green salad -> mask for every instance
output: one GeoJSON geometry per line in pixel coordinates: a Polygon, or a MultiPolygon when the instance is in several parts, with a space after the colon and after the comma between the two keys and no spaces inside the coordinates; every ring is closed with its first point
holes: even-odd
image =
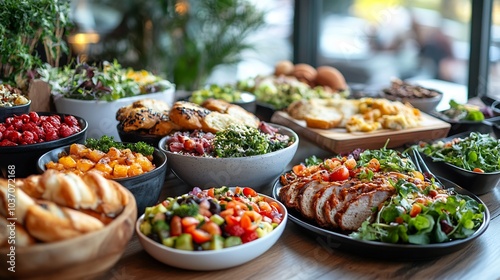
{"type": "Polygon", "coordinates": [[[291,145],[295,140],[285,135],[275,133],[271,134],[261,132],[259,129],[243,125],[234,124],[223,130],[216,133],[213,144],[215,156],[223,158],[228,157],[242,157],[265,154],[279,150],[291,145]]]}
{"type": "Polygon", "coordinates": [[[201,89],[193,92],[188,101],[198,104],[202,104],[206,100],[211,98],[216,99],[221,99],[231,103],[236,102],[241,100],[241,91],[237,90],[234,86],[228,85],[224,86],[220,86],[215,84],[211,84],[208,88],[201,89]]]}
{"type": "Polygon", "coordinates": [[[467,170],[482,173],[495,172],[500,170],[500,140],[496,139],[488,134],[483,134],[475,132],[471,132],[466,138],[456,138],[446,142],[442,141],[438,141],[434,143],[421,143],[418,150],[430,157],[435,161],[442,161],[467,170]]]}

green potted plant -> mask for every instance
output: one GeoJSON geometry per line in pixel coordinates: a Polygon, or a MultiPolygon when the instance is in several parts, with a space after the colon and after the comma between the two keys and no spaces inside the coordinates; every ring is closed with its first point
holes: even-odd
{"type": "Polygon", "coordinates": [[[2,8],[0,12],[0,32],[2,35],[0,42],[0,79],[3,83],[7,83],[17,87],[27,94],[30,79],[28,73],[32,70],[42,65],[42,56],[45,58],[46,62],[53,66],[57,67],[63,54],[70,52],[64,40],[64,34],[72,27],[72,23],[69,18],[70,10],[70,0],[39,0],[35,1],[25,0],[2,0],[2,8]]]}
{"type": "Polygon", "coordinates": [[[147,6],[141,0],[125,0],[119,3],[108,0],[104,0],[109,5],[121,11],[124,16],[117,33],[113,33],[103,37],[100,43],[104,50],[101,54],[96,56],[96,60],[101,60],[107,57],[120,57],[123,64],[156,72],[165,73],[176,86],[176,89],[191,91],[196,90],[205,85],[206,80],[215,68],[220,65],[240,62],[242,52],[253,46],[245,40],[249,34],[264,26],[264,13],[248,0],[205,0],[201,1],[185,0],[148,1],[147,6]]]}

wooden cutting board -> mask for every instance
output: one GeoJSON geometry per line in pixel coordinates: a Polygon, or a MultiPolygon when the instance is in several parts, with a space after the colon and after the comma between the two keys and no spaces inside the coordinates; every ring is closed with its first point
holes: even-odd
{"type": "Polygon", "coordinates": [[[351,133],[347,132],[345,128],[326,129],[321,129],[307,128],[304,120],[296,120],[283,111],[276,111],[271,118],[271,122],[289,127],[297,133],[299,137],[303,137],[316,144],[324,149],[335,153],[348,152],[357,148],[370,149],[378,149],[383,147],[389,139],[387,147],[392,148],[404,146],[406,144],[418,143],[419,140],[428,141],[446,137],[450,128],[450,124],[422,112],[422,121],[420,127],[396,131],[386,129],[370,132],[357,132],[351,133]]]}

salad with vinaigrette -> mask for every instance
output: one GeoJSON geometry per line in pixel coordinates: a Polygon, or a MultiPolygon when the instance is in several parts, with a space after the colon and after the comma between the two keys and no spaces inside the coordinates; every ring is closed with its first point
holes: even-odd
{"type": "MultiPolygon", "coordinates": [[[[483,223],[486,209],[484,205],[469,196],[460,194],[452,189],[444,189],[442,185],[427,173],[423,174],[416,169],[415,165],[407,153],[384,148],[377,150],[364,150],[358,149],[348,153],[325,159],[320,159],[314,156],[307,158],[304,163],[296,166],[292,169],[292,177],[310,176],[310,180],[316,180],[326,185],[333,183],[345,189],[357,184],[367,184],[376,185],[383,181],[379,178],[388,180],[392,195],[371,210],[373,215],[361,222],[358,229],[346,232],[351,237],[355,239],[400,244],[422,244],[441,243],[466,238],[474,234],[483,223]]],[[[337,211],[337,216],[343,214],[337,211]]],[[[336,200],[341,200],[340,195],[336,200]]]]}
{"type": "Polygon", "coordinates": [[[265,236],[274,230],[282,221],[284,217],[278,204],[273,201],[268,201],[266,197],[260,195],[250,187],[237,187],[233,189],[226,187],[212,188],[205,190],[195,187],[192,191],[181,196],[168,198],[155,206],[146,208],[143,222],[140,225],[140,231],[150,238],[166,246],[177,249],[191,251],[216,250],[244,244],[265,236]]]}

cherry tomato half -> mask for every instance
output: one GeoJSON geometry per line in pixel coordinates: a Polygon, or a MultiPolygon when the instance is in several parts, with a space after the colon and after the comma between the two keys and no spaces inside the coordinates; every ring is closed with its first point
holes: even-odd
{"type": "Polygon", "coordinates": [[[347,167],[343,165],[341,165],[337,167],[330,173],[329,180],[332,181],[340,181],[347,180],[349,177],[349,171],[347,167]]]}

